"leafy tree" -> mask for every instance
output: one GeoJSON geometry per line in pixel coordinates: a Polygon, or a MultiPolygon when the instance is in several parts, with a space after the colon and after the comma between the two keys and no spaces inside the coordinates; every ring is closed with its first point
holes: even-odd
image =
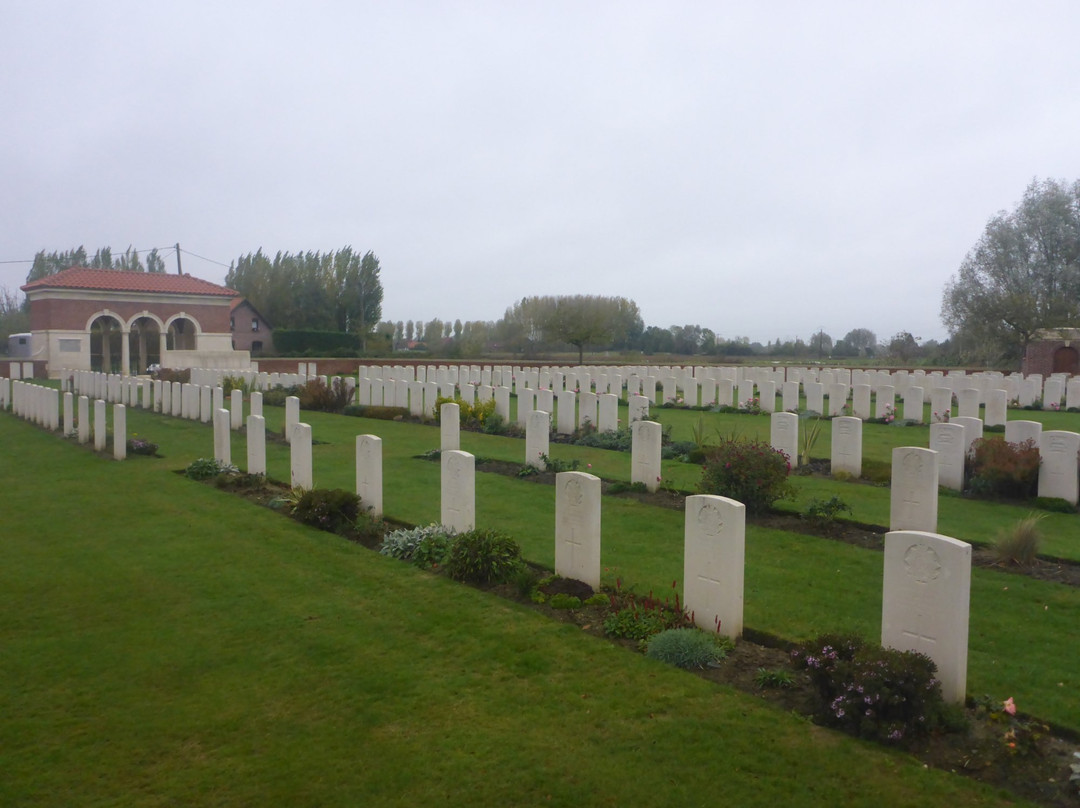
{"type": "Polygon", "coordinates": [[[888,355],[904,363],[908,362],[919,354],[920,349],[919,344],[919,338],[914,337],[909,331],[900,331],[891,338],[888,344],[887,349],[888,355]]]}
{"type": "Polygon", "coordinates": [[[983,354],[982,359],[1018,358],[1039,328],[1080,325],[1080,180],[1070,185],[1063,181],[1032,181],[1015,211],[998,213],[987,224],[982,235],[945,288],[941,308],[942,319],[959,346],[966,348],[969,354],[983,354]]]}
{"type": "Polygon", "coordinates": [[[866,356],[872,355],[877,343],[875,332],[865,328],[857,328],[850,331],[844,336],[843,341],[849,349],[853,350],[857,355],[866,356]]]}
{"type": "Polygon", "coordinates": [[[415,330],[414,325],[414,321],[410,319],[405,324],[405,337],[407,342],[412,342],[414,338],[415,330]]]}
{"type": "Polygon", "coordinates": [[[359,335],[364,346],[367,337],[381,318],[383,293],[378,258],[370,251],[361,256],[348,247],[333,253],[308,252],[295,255],[279,251],[272,259],[261,250],[241,256],[226,274],[226,284],[248,298],[270,323],[279,328],[349,331],[359,335]]]}
{"type": "Polygon", "coordinates": [[[544,344],[550,347],[561,344],[571,345],[577,348],[582,363],[585,346],[628,346],[644,328],[637,304],[625,298],[590,295],[569,296],[545,296],[524,298],[506,311],[503,323],[505,342],[518,350],[529,352],[537,345],[544,344]]]}
{"type": "Polygon", "coordinates": [[[814,334],[811,339],[810,344],[813,351],[820,357],[826,356],[831,352],[833,345],[833,338],[822,330],[814,334]]]}
{"type": "Polygon", "coordinates": [[[24,300],[20,301],[18,295],[4,287],[0,287],[0,352],[7,352],[8,337],[15,333],[23,333],[29,331],[29,317],[28,308],[24,300]]]}

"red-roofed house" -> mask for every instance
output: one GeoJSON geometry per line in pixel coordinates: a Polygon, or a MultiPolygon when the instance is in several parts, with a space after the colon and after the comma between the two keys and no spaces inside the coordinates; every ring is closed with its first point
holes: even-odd
{"type": "Polygon", "coordinates": [[[229,309],[238,292],[188,275],[101,270],[75,267],[21,286],[29,304],[33,359],[48,361],[49,376],[58,377],[63,370],[99,370],[129,374],[145,373],[150,364],[173,368],[249,368],[250,353],[233,349],[229,309]]]}

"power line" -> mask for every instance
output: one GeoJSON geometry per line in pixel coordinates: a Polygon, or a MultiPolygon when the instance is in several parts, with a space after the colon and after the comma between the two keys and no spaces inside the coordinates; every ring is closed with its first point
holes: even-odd
{"type": "Polygon", "coordinates": [[[181,247],[180,252],[184,253],[208,262],[227,268],[231,268],[231,264],[226,264],[194,253],[181,247]]]}

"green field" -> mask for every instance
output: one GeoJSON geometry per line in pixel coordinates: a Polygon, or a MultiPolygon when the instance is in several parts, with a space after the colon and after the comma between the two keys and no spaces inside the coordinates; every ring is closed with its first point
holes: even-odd
{"type": "MultiPolygon", "coordinates": [[[[988,803],[988,792],[778,714],[744,696],[710,687],[468,589],[414,571],[172,473],[212,451],[212,429],[204,425],[130,409],[129,432],[159,443],[164,457],[113,462],[10,417],[0,417],[5,538],[0,565],[4,640],[0,804],[352,804],[405,804],[427,796],[458,804],[559,804],[606,803],[706,804],[719,794],[753,804],[869,804],[886,787],[892,804],[988,803]]],[[[1080,729],[1072,641],[1080,614],[1077,590],[983,570],[973,571],[969,693],[1014,698],[1028,712],[1080,729]]],[[[879,632],[881,554],[802,535],[750,528],[747,542],[746,625],[794,640],[833,630],[879,632]]],[[[304,413],[314,432],[317,486],[352,488],[354,436],[375,433],[384,439],[384,503],[388,516],[411,523],[438,521],[438,465],[414,457],[439,445],[437,427],[304,413]]],[[[604,578],[662,590],[681,576],[681,513],[608,498],[603,509],[604,578]]],[[[555,495],[549,486],[483,473],[477,481],[477,522],[513,533],[531,560],[552,563],[555,495]]],[[[941,522],[1004,524],[1018,508],[943,497],[941,522]]],[[[628,479],[628,455],[553,444],[553,456],[579,459],[604,477],[628,479]]],[[[522,460],[523,441],[463,432],[462,447],[481,456],[522,460]]],[[[834,486],[868,512],[887,489],[797,477],[804,496],[834,486]]],[[[269,444],[270,476],[288,479],[288,448],[269,444]]],[[[1077,553],[1076,517],[1062,516],[1057,542],[1077,553]]],[[[692,489],[694,467],[671,463],[664,476],[683,474],[692,489]]],[[[232,456],[243,466],[244,440],[234,435],[232,456]]],[[[268,424],[280,429],[283,411],[267,407],[268,424]]],[[[751,427],[767,418],[726,416],[751,427]]]]}

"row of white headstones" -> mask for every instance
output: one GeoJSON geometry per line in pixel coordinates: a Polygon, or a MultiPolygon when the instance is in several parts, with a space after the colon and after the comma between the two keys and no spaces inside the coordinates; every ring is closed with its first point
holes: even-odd
{"type": "MultiPolygon", "coordinates": [[[[886,540],[881,641],[887,646],[922,651],[935,659],[947,698],[962,701],[965,692],[970,564],[970,545],[936,533],[938,484],[938,451],[903,446],[894,451],[890,530],[886,540]]],[[[686,498],[684,602],[700,627],[734,637],[742,633],[745,518],[742,504],[721,496],[701,495],[686,498]]],[[[565,472],[556,478],[556,573],[600,586],[600,479],[586,472],[565,472]]],[[[475,527],[475,457],[458,449],[457,405],[445,404],[442,413],[442,444],[441,522],[457,532],[475,527]]],[[[59,391],[14,381],[9,391],[0,385],[0,403],[11,401],[13,412],[51,429],[58,429],[59,391]]],[[[356,488],[363,504],[379,515],[382,511],[382,440],[373,434],[356,437],[356,488]]],[[[291,445],[291,482],[294,487],[311,488],[313,477],[311,426],[299,421],[299,399],[288,397],[286,411],[295,415],[285,430],[291,445]]],[[[231,412],[221,407],[213,410],[215,458],[231,464],[231,431],[242,417],[242,393],[233,391],[231,412]]],[[[247,417],[248,473],[265,473],[265,420],[259,413],[247,417]]],[[[526,461],[539,466],[550,430],[550,414],[536,410],[530,412],[526,461]]],[[[205,387],[180,384],[180,415],[207,409],[199,406],[205,387]]],[[[114,404],[114,455],[122,460],[126,447],[125,404],[114,404]]],[[[659,424],[636,422],[634,434],[651,432],[648,453],[659,470],[659,424]]],[[[97,449],[105,448],[105,400],[95,400],[93,432],[97,449]]],[[[78,396],[80,443],[90,437],[89,397],[78,396]]],[[[72,392],[63,393],[65,432],[70,434],[75,401],[72,392]]],[[[256,392],[252,409],[262,409],[256,392]]],[[[210,392],[211,404],[224,399],[210,392]]],[[[959,424],[935,425],[963,429],[959,424]]],[[[774,413],[782,421],[789,413],[774,413]]]]}

